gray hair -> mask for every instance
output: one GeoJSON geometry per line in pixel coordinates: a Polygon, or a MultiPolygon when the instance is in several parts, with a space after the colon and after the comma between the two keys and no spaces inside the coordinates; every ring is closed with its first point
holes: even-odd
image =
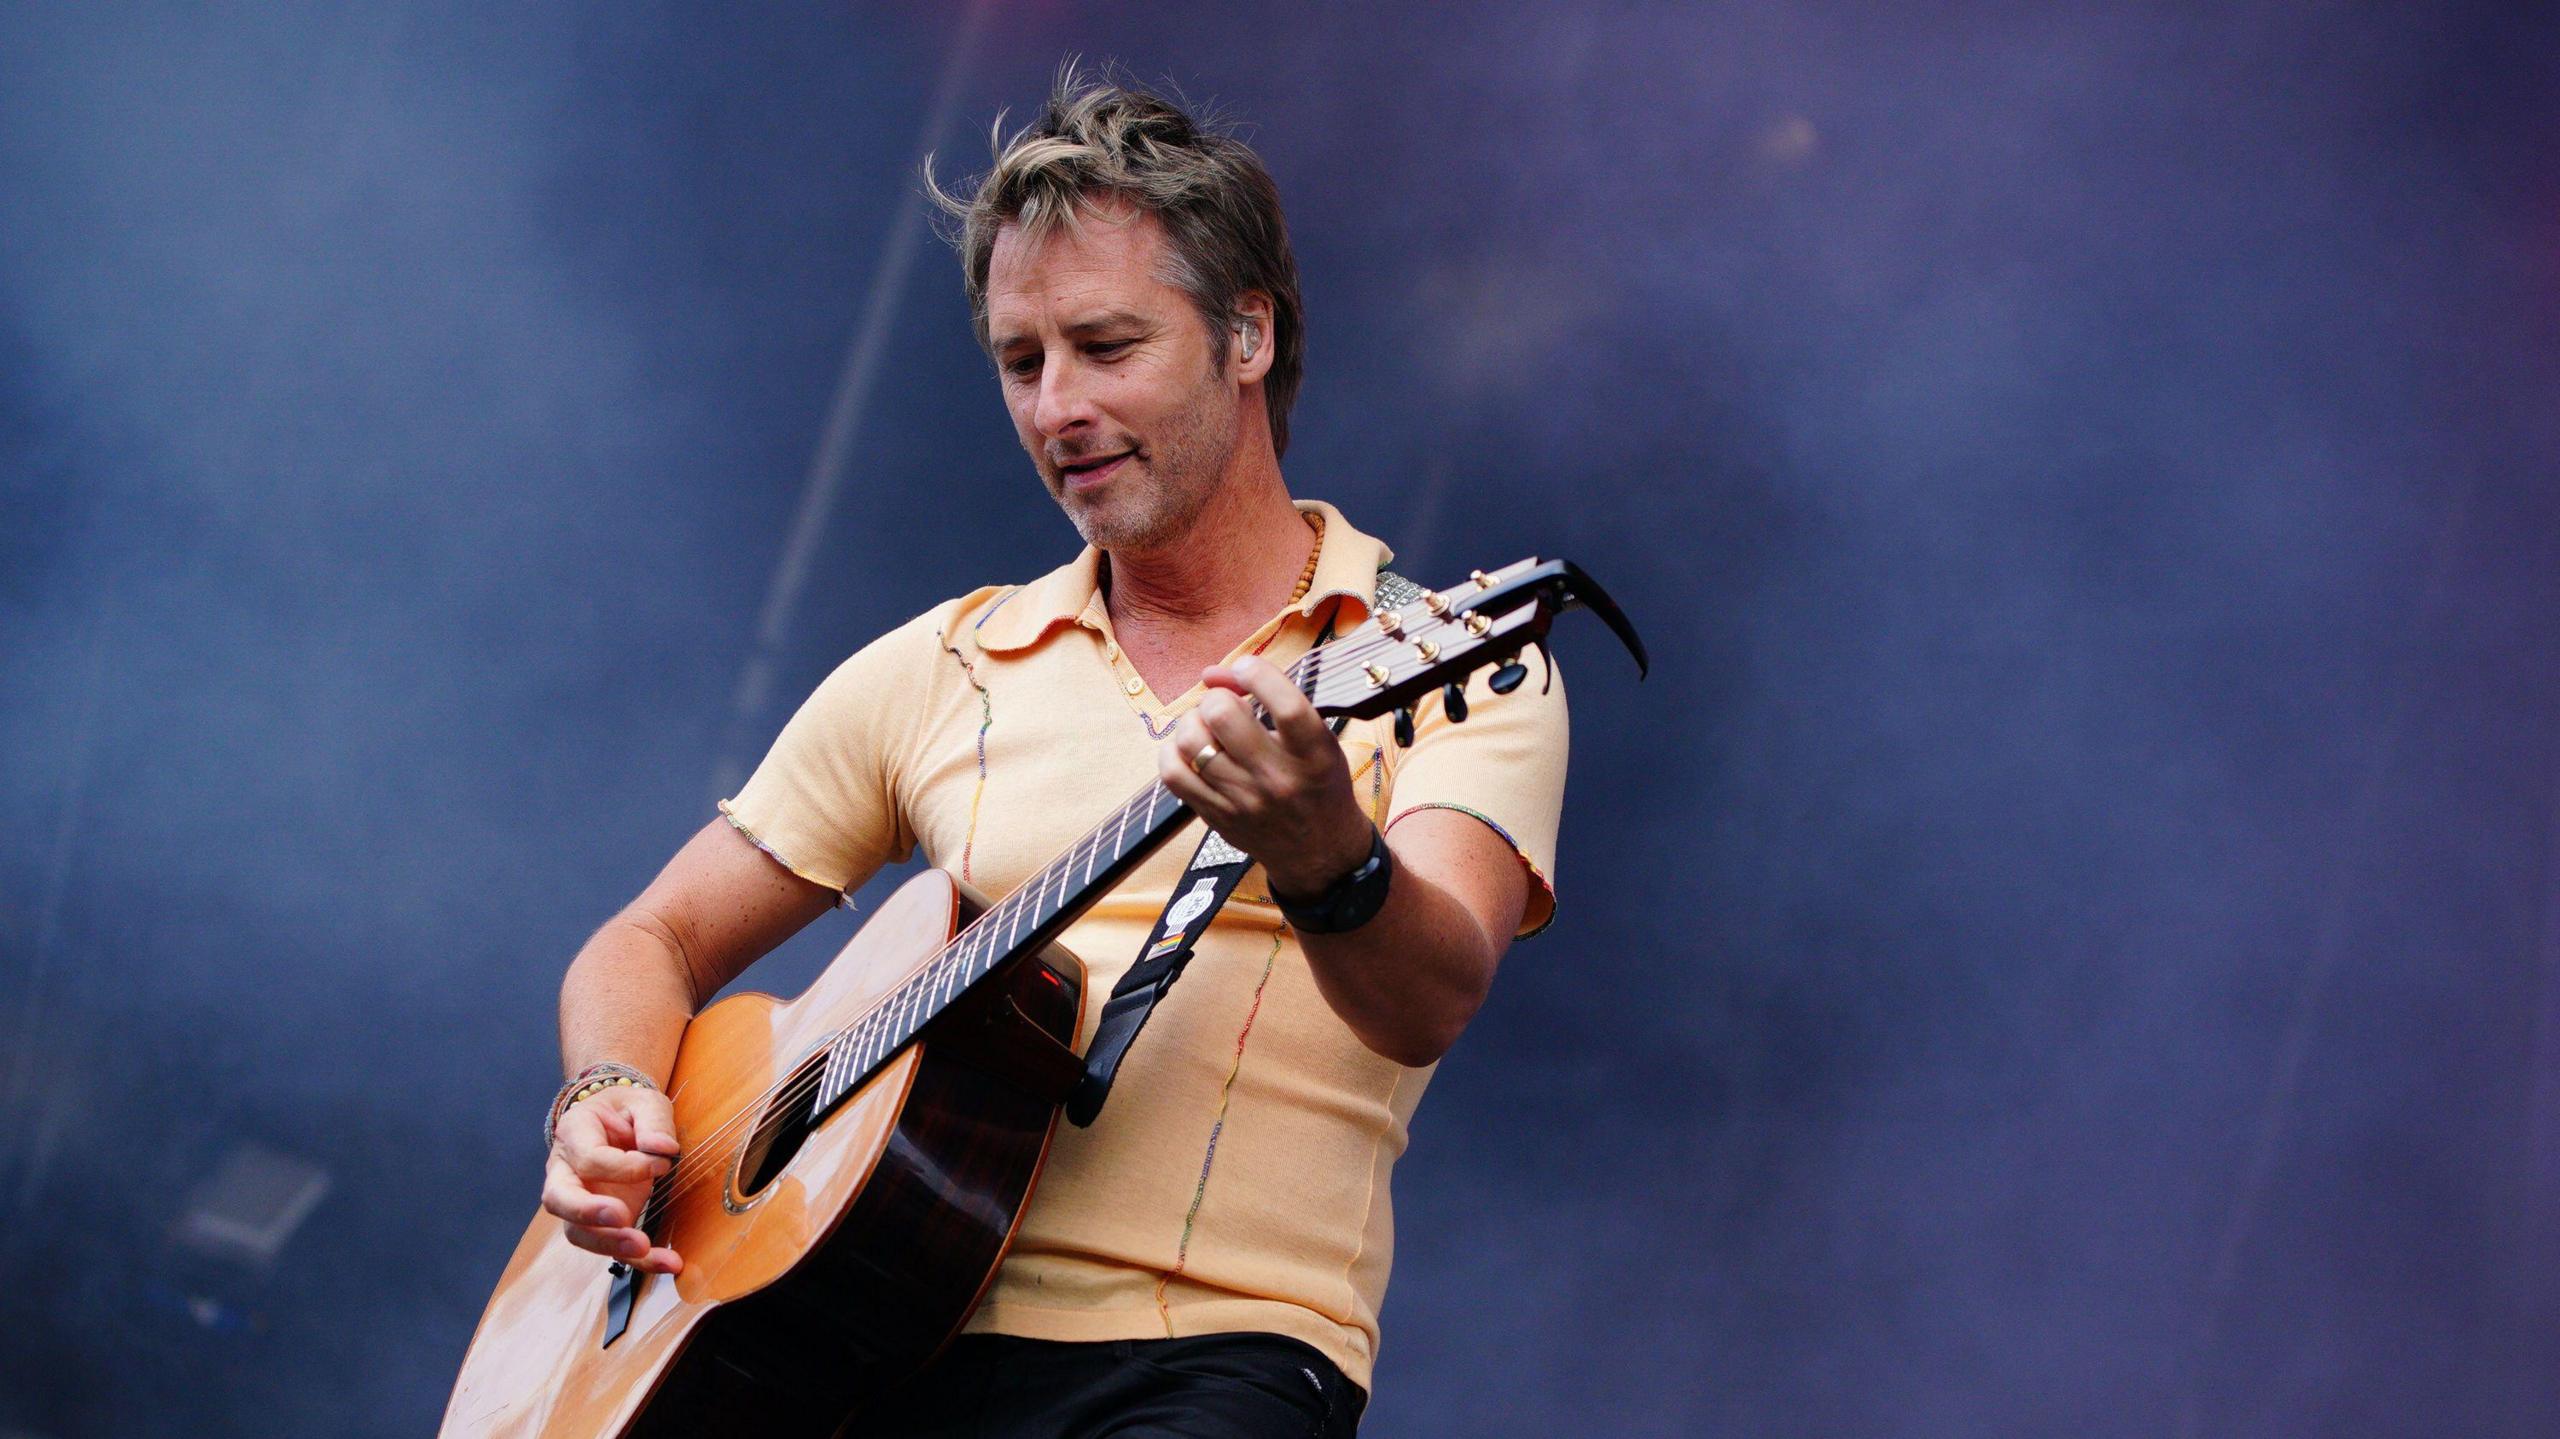
{"type": "Polygon", "coordinates": [[[1271,365],[1263,381],[1269,425],[1277,453],[1287,448],[1288,416],[1301,379],[1303,325],[1297,271],[1275,185],[1251,147],[1198,121],[1164,97],[1107,79],[1088,78],[1073,60],[1063,67],[1039,119],[1006,138],[1000,114],[992,131],[993,167],[960,197],[937,184],[928,157],[924,180],[928,195],[956,224],[951,238],[960,252],[975,331],[982,348],[989,346],[987,285],[994,240],[1006,224],[1018,224],[1029,239],[1071,227],[1095,201],[1120,197],[1159,219],[1171,240],[1168,282],[1185,291],[1209,326],[1215,363],[1225,365],[1229,335],[1241,318],[1236,301],[1255,290],[1271,298],[1271,365]]]}

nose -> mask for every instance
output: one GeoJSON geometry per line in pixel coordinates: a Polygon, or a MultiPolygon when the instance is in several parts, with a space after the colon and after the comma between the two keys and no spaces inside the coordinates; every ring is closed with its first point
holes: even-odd
{"type": "Polygon", "coordinates": [[[1033,408],[1033,424],[1043,438],[1055,439],[1094,424],[1096,413],[1082,370],[1071,355],[1053,356],[1042,368],[1033,408]]]}

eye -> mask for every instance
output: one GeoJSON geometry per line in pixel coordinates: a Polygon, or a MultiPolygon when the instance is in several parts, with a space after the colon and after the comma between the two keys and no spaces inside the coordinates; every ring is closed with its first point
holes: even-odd
{"type": "Polygon", "coordinates": [[[1006,376],[1019,379],[1028,378],[1039,370],[1041,355],[1035,351],[1014,357],[1003,362],[1001,368],[1006,376]]]}
{"type": "Polygon", "coordinates": [[[1129,340],[1098,341],[1087,346],[1087,353],[1101,359],[1113,359],[1131,346],[1134,342],[1129,340]]]}

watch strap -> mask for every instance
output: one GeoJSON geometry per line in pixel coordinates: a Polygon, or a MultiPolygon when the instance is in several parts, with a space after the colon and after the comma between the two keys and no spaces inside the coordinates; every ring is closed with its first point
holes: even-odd
{"type": "Polygon", "coordinates": [[[1366,860],[1333,882],[1324,892],[1305,902],[1292,901],[1275,890],[1271,897],[1285,920],[1300,933],[1323,934],[1348,932],[1365,924],[1383,908],[1393,877],[1392,855],[1382,833],[1373,826],[1371,847],[1366,860]]]}

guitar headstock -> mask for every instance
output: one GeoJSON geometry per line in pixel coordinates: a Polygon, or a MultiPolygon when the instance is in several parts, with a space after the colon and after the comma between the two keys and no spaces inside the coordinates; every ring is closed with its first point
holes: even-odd
{"type": "Polygon", "coordinates": [[[1474,571],[1464,584],[1426,593],[1412,604],[1379,610],[1367,622],[1305,657],[1302,682],[1314,706],[1324,716],[1364,718],[1406,708],[1434,689],[1463,682],[1478,670],[1502,664],[1492,683],[1498,693],[1516,687],[1524,672],[1513,661],[1527,646],[1542,645],[1556,615],[1586,605],[1615,631],[1637,660],[1641,674],[1648,664],[1644,648],[1621,612],[1602,590],[1572,563],[1531,558],[1492,572],[1474,571]]]}

